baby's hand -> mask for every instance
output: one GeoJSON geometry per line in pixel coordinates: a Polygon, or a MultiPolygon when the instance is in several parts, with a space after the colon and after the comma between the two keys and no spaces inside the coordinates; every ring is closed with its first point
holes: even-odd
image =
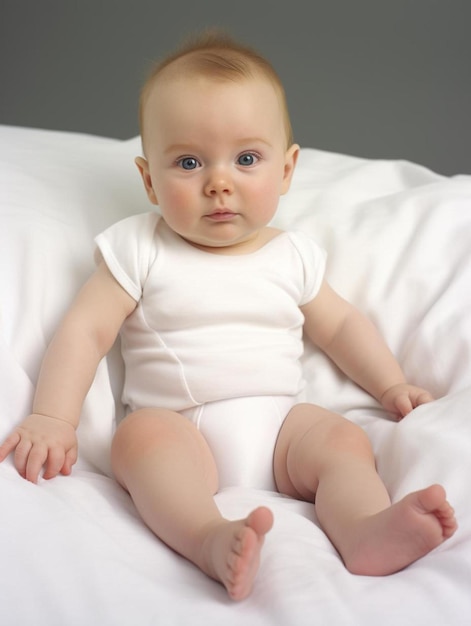
{"type": "Polygon", "coordinates": [[[37,482],[41,468],[45,467],[44,478],[49,479],[60,473],[64,475],[70,474],[72,466],[77,461],[77,438],[73,425],[61,419],[37,414],[32,414],[23,421],[4,442],[0,447],[0,463],[14,450],[14,460],[15,466],[21,476],[33,483],[37,482]]]}
{"type": "Polygon", "coordinates": [[[391,387],[381,396],[381,403],[385,409],[392,413],[400,420],[418,406],[422,404],[430,402],[434,400],[433,396],[427,391],[419,387],[403,383],[391,387]]]}

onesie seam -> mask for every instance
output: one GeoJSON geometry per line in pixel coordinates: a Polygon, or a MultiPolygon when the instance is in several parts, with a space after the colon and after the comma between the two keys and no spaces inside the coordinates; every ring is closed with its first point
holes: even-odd
{"type": "Polygon", "coordinates": [[[164,348],[168,355],[170,355],[178,367],[178,376],[184,390],[185,390],[188,397],[194,406],[201,406],[203,403],[197,401],[194,397],[190,390],[188,383],[184,374],[184,369],[181,361],[174,350],[168,347],[168,346],[162,337],[160,333],[155,330],[148,322],[144,306],[142,306],[142,317],[145,322],[146,326],[152,331],[162,347],[164,348]]]}

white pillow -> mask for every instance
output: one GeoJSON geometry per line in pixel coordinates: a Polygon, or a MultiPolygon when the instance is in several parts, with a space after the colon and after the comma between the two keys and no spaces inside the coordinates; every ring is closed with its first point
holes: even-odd
{"type": "MultiPolygon", "coordinates": [[[[95,235],[116,220],[149,208],[133,159],[140,151],[140,140],[123,141],[77,134],[9,127],[0,127],[0,288],[3,295],[0,322],[1,405],[0,436],[4,435],[30,411],[33,392],[43,354],[61,318],[77,291],[94,268],[93,256],[95,235]]],[[[85,404],[79,435],[82,458],[109,473],[109,447],[116,414],[121,415],[122,407],[114,401],[119,395],[119,387],[122,374],[119,354],[115,349],[110,358],[100,366],[95,383],[85,404]],[[111,379],[108,372],[109,367],[113,372],[111,379]]]]}

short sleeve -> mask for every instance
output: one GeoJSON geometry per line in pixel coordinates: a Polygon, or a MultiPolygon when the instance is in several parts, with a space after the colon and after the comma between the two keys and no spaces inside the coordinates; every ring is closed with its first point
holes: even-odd
{"type": "Polygon", "coordinates": [[[325,275],[326,259],[326,251],[322,248],[311,238],[303,232],[293,231],[289,233],[292,242],[300,256],[304,272],[304,287],[299,306],[303,306],[315,298],[320,288],[325,275]]]}
{"type": "Polygon", "coordinates": [[[128,294],[137,302],[141,299],[144,284],[147,278],[149,270],[157,254],[156,245],[156,229],[160,216],[152,212],[129,217],[113,225],[96,237],[95,242],[97,246],[95,258],[98,263],[102,258],[113,276],[128,294]]]}

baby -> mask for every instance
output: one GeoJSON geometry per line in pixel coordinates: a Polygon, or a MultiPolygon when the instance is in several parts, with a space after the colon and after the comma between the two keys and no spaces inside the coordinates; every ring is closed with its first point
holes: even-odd
{"type": "Polygon", "coordinates": [[[120,333],[126,374],[123,398],[130,411],[118,427],[112,445],[112,467],[118,481],[130,494],[144,521],[160,539],[225,586],[231,599],[244,599],[252,589],[264,540],[274,521],[270,510],[261,506],[239,521],[222,518],[213,498],[219,487],[234,484],[277,489],[285,495],[315,503],[317,518],[352,574],[387,575],[407,566],[449,538],[458,526],[442,486],[431,485],[393,504],[376,470],[372,448],[362,429],[344,418],[316,405],[296,402],[303,385],[300,363],[303,331],[347,375],[400,419],[432,397],[427,391],[407,383],[402,370],[373,325],[325,282],[325,253],[303,233],[281,231],[270,226],[280,198],[289,189],[300,148],[293,140],[283,87],[271,65],[258,54],[222,35],[204,35],[162,62],[150,76],[142,91],[140,117],[144,156],[135,159],[150,201],[160,211],[134,216],[108,229],[97,238],[98,266],[71,306],[46,352],[39,377],[32,412],[0,446],[0,462],[13,450],[16,468],[25,479],[36,482],[43,467],[45,479],[69,474],[77,456],[76,430],[82,406],[98,365],[120,333]],[[252,461],[243,452],[256,446],[252,461]]]}

